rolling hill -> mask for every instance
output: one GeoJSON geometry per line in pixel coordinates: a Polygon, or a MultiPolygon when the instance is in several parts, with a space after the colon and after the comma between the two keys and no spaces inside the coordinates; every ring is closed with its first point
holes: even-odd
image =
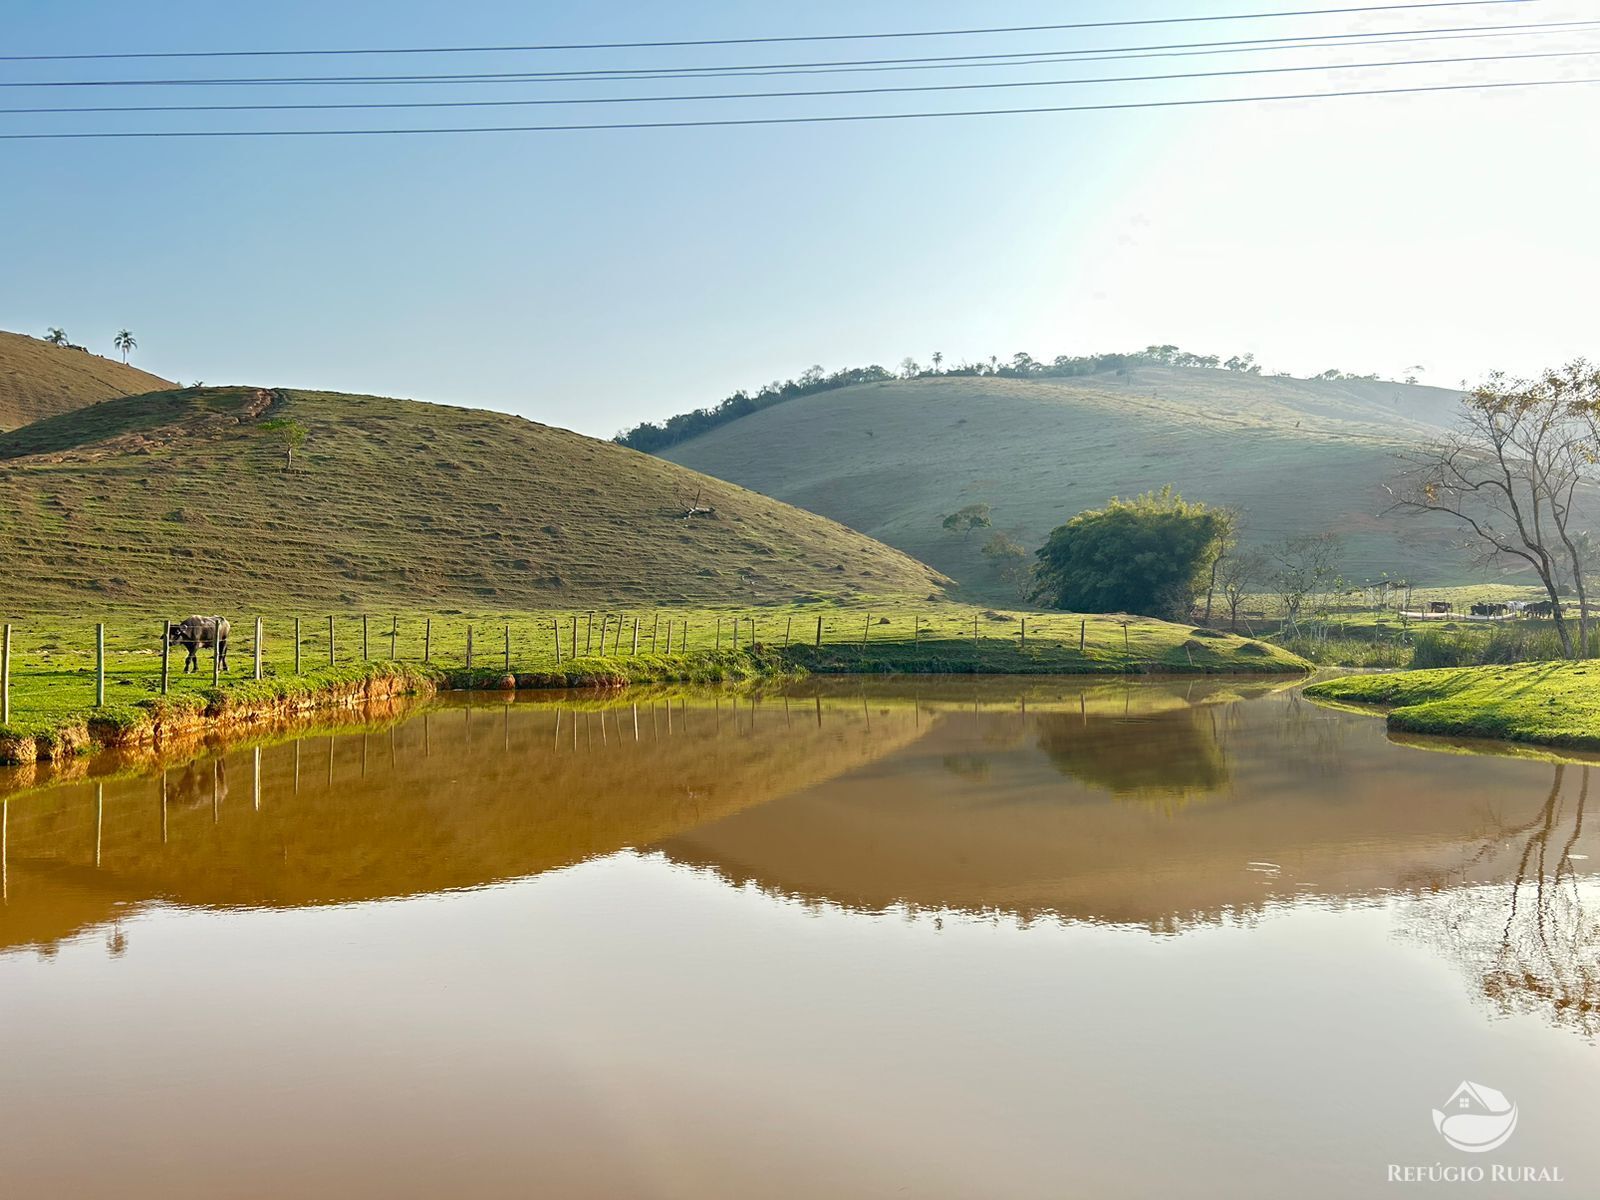
{"type": "Polygon", "coordinates": [[[366,396],[221,388],[176,390],[109,400],[0,435],[0,573],[9,610],[80,608],[90,596],[109,606],[167,604],[202,595],[218,603],[407,601],[449,602],[501,609],[586,602],[775,601],[811,596],[927,596],[949,582],[926,566],[833,521],[614,444],[496,413],[366,396]],[[297,422],[308,434],[289,471],[274,419],[297,422]],[[711,510],[685,518],[691,504],[711,510]]]}
{"type": "Polygon", "coordinates": [[[174,383],[133,367],[71,347],[59,347],[25,335],[0,331],[0,433],[110,399],[172,388],[174,383]]]}
{"type": "Polygon", "coordinates": [[[747,415],[661,451],[663,457],[831,517],[928,562],[979,594],[999,596],[1005,591],[981,552],[985,532],[965,538],[942,530],[941,517],[970,504],[989,503],[994,525],[1031,550],[1060,522],[1117,494],[1127,496],[1173,483],[1186,498],[1245,508],[1248,539],[1266,543],[1292,534],[1336,531],[1346,536],[1345,577],[1357,581],[1389,575],[1431,585],[1477,582],[1483,577],[1446,527],[1383,516],[1394,450],[1438,434],[1450,420],[1458,394],[1441,389],[1362,380],[1310,381],[1196,368],[1142,366],[1125,374],[1051,380],[950,376],[864,384],[799,398],[747,415]]]}

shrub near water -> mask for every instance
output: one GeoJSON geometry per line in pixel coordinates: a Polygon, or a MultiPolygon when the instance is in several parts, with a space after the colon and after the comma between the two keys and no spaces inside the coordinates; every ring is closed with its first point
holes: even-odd
{"type": "MultiPolygon", "coordinates": [[[[1564,658],[1560,641],[1552,627],[1522,623],[1501,625],[1485,633],[1474,631],[1453,632],[1429,631],[1417,637],[1409,666],[1416,669],[1493,665],[1560,660],[1564,658]]],[[[1593,656],[1600,652],[1600,630],[1590,634],[1588,653],[1593,656]]]]}

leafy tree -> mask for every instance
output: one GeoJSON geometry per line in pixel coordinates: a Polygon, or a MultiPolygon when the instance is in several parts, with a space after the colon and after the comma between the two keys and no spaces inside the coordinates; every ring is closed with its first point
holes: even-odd
{"type": "Polygon", "coordinates": [[[285,454],[284,471],[292,470],[293,463],[292,456],[294,451],[303,445],[309,433],[305,426],[294,420],[287,418],[276,418],[262,423],[260,427],[262,431],[276,436],[283,446],[285,454]]]}
{"type": "Polygon", "coordinates": [[[1174,619],[1186,618],[1206,584],[1213,560],[1220,554],[1230,522],[1224,511],[1185,501],[1169,486],[1128,500],[1113,498],[1103,509],[1086,511],[1053,530],[1038,555],[1036,599],[1060,608],[1092,612],[1129,612],[1174,619]]]}
{"type": "Polygon", "coordinates": [[[1025,548],[1005,533],[997,531],[988,540],[980,550],[998,577],[1021,597],[1031,591],[1032,571],[1027,561],[1028,555],[1025,548]]]}
{"type": "Polygon", "coordinates": [[[1209,625],[1212,618],[1213,600],[1218,587],[1220,564],[1238,549],[1241,514],[1237,508],[1228,507],[1217,510],[1223,522],[1219,552],[1212,560],[1209,577],[1205,590],[1205,598],[1202,624],[1209,625]]]}
{"type": "Polygon", "coordinates": [[[124,364],[128,361],[129,353],[137,347],[137,343],[130,331],[123,329],[118,332],[114,339],[114,345],[122,354],[124,364]]]}
{"type": "Polygon", "coordinates": [[[1249,353],[1242,355],[1236,355],[1229,358],[1223,365],[1227,370],[1253,374],[1260,374],[1260,367],[1254,362],[1254,355],[1249,353]]]}
{"type": "Polygon", "coordinates": [[[943,518],[942,527],[949,532],[960,532],[965,540],[975,529],[992,527],[991,506],[985,503],[977,503],[966,506],[943,518]]]}
{"type": "Polygon", "coordinates": [[[58,327],[50,327],[44,339],[47,343],[59,347],[66,347],[69,343],[68,338],[63,329],[58,327]]]}
{"type": "Polygon", "coordinates": [[[908,356],[902,360],[901,367],[901,371],[903,378],[910,379],[916,377],[921,370],[920,364],[914,359],[908,356]]]}

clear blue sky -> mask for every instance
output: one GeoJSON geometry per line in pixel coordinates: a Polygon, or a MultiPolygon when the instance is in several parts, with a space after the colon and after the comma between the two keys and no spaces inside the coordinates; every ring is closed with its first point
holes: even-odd
{"type": "MultiPolygon", "coordinates": [[[[1174,342],[1201,352],[1255,351],[1270,369],[1398,372],[1418,362],[1427,381],[1448,385],[1496,366],[1525,371],[1599,349],[1593,281],[1600,276],[1600,86],[1285,104],[833,125],[382,139],[0,142],[0,327],[38,334],[52,324],[104,354],[123,325],[140,339],[135,361],[168,377],[373,392],[497,408],[600,435],[805,369],[915,358],[1075,353],[1174,342]]],[[[0,40],[7,53],[628,40],[916,29],[1298,8],[1254,0],[750,4],[621,2],[600,6],[482,0],[272,4],[11,0],[0,40]]],[[[1592,1],[1531,0],[1494,8],[953,40],[468,58],[0,64],[2,80],[362,73],[775,61],[1141,44],[1284,34],[1600,17],[1592,1]]],[[[676,104],[671,116],[980,107],[1311,90],[1471,79],[1600,75],[1600,57],[1491,65],[910,97],[676,104]]],[[[615,107],[390,114],[0,116],[0,129],[536,123],[615,118],[615,107]]],[[[1315,61],[1304,52],[920,75],[797,77],[754,82],[777,88],[1205,70],[1315,61]]],[[[1348,50],[1343,61],[1600,47],[1600,34],[1348,50]]],[[[4,89],[5,106],[218,100],[195,89],[4,89]]],[[[721,81],[564,86],[564,95],[746,89],[721,81]]],[[[229,89],[226,100],[352,99],[350,89],[283,90],[229,89]]],[[[497,84],[472,90],[481,99],[558,93],[497,84]]],[[[462,90],[407,88],[407,99],[459,96],[462,90]]]]}

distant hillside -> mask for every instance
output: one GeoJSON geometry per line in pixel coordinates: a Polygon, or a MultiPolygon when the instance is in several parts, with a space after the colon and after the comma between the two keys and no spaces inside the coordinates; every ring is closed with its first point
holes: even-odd
{"type": "Polygon", "coordinates": [[[1450,421],[1458,395],[1442,389],[1366,380],[1300,380],[1209,369],[1139,366],[1126,372],[1055,381],[953,376],[865,384],[792,399],[744,416],[661,452],[669,459],[839,520],[928,562],[977,591],[998,595],[1002,588],[980,551],[986,531],[963,538],[942,531],[940,517],[972,503],[991,504],[994,524],[1032,550],[1057,523],[1116,494],[1130,495],[1172,482],[1188,498],[1245,507],[1250,535],[1259,542],[1301,532],[1338,531],[1347,538],[1345,574],[1353,580],[1402,575],[1428,585],[1473,582],[1482,576],[1443,525],[1383,517],[1395,448],[1435,435],[1450,421]]]}
{"type": "Polygon", "coordinates": [[[57,347],[34,337],[0,331],[0,433],[109,399],[172,388],[174,383],[133,367],[72,347],[57,347]]]}
{"type": "Polygon", "coordinates": [[[247,389],[193,389],[113,400],[0,435],[0,571],[11,608],[81,606],[96,593],[109,603],[278,602],[349,604],[380,597],[504,608],[574,603],[779,600],[808,595],[927,595],[948,582],[922,564],[831,521],[643,454],[508,415],[373,397],[301,392],[253,393],[247,389]],[[262,423],[274,419],[298,421],[310,435],[286,472],[283,441],[262,423]],[[707,512],[684,519],[695,499],[707,512]]]}

